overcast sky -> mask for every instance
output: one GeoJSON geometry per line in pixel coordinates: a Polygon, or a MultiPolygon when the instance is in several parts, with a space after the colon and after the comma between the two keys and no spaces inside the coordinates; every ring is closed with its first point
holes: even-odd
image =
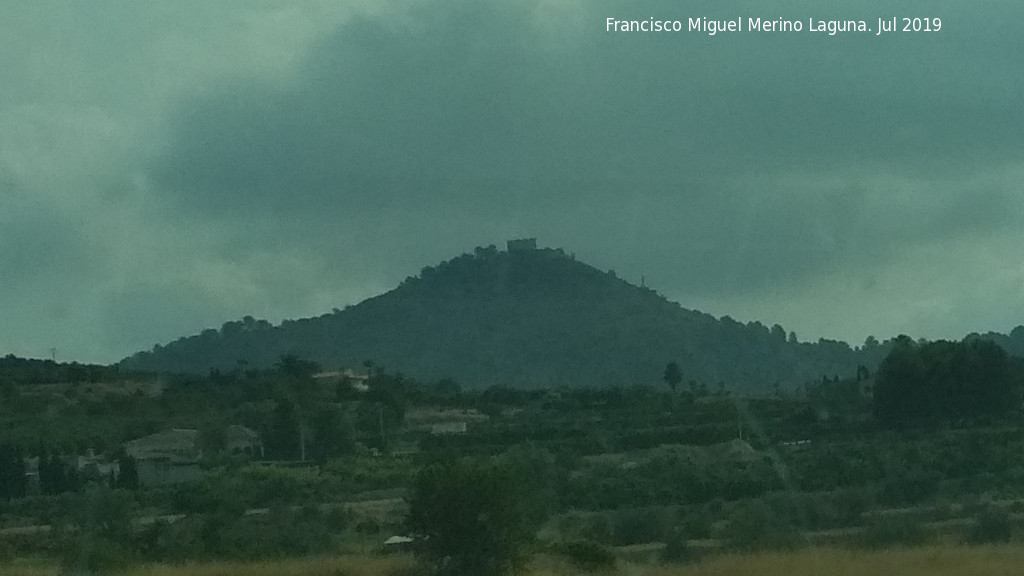
{"type": "Polygon", "coordinates": [[[1024,322],[1024,11],[1017,0],[992,0],[977,7],[950,1],[891,2],[854,0],[830,9],[811,1],[564,0],[491,2],[472,0],[359,0],[0,1],[0,352],[104,363],[248,314],[273,321],[321,314],[388,290],[423,267],[507,238],[537,237],[539,244],[575,252],[578,259],[653,288],[687,308],[783,326],[805,339],[836,338],[860,344],[867,335],[960,338],[970,331],[1004,331],[1024,322]],[[606,19],[688,18],[798,19],[802,33],[615,33],[606,31],[606,19]],[[874,31],[878,20],[904,16],[940,17],[940,32],[812,34],[808,19],[864,19],[874,31]]]}

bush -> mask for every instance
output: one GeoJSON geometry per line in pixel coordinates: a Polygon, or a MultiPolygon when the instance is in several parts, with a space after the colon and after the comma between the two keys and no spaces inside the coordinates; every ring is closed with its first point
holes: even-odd
{"type": "Polygon", "coordinates": [[[937,473],[920,470],[899,470],[892,473],[882,484],[879,500],[885,505],[898,506],[914,505],[933,497],[938,491],[942,479],[937,473]]]}
{"type": "Polygon", "coordinates": [[[1015,529],[1013,522],[1008,512],[1000,507],[991,505],[986,507],[975,517],[974,522],[967,531],[966,541],[973,544],[998,543],[1003,543],[1011,541],[1014,535],[1015,529]]]}
{"type": "Polygon", "coordinates": [[[138,541],[140,550],[147,560],[180,562],[216,559],[251,560],[326,553],[332,550],[334,543],[327,516],[311,505],[296,511],[288,507],[274,507],[265,515],[233,515],[221,512],[204,515],[192,515],[171,524],[157,522],[143,530],[138,541]]]}
{"type": "Polygon", "coordinates": [[[682,507],[676,511],[676,522],[678,526],[689,538],[712,538],[715,523],[723,514],[724,504],[722,500],[716,499],[704,504],[682,507]]]}
{"type": "Polygon", "coordinates": [[[329,529],[337,533],[341,532],[347,528],[351,523],[352,519],[352,514],[343,507],[337,506],[331,508],[324,513],[324,521],[329,529]]]}
{"type": "Polygon", "coordinates": [[[928,539],[928,534],[922,525],[915,519],[905,515],[894,515],[892,516],[880,516],[870,522],[860,536],[858,543],[862,547],[874,549],[901,546],[914,546],[924,544],[928,539]]]}
{"type": "Polygon", "coordinates": [[[527,545],[533,541],[537,526],[533,513],[536,508],[531,502],[531,494],[513,472],[513,468],[499,460],[465,458],[426,466],[419,474],[409,504],[408,525],[412,533],[422,537],[422,543],[417,552],[421,558],[444,574],[463,576],[499,576],[522,565],[527,545]]]}
{"type": "Polygon", "coordinates": [[[668,531],[668,520],[665,510],[656,508],[639,508],[622,510],[615,512],[612,519],[612,543],[616,545],[624,545],[637,544],[658,541],[664,541],[668,531]]]}
{"type": "Polygon", "coordinates": [[[84,572],[90,574],[107,574],[122,571],[128,567],[137,560],[137,553],[127,545],[112,541],[104,537],[85,533],[79,533],[62,544],[61,566],[63,573],[78,574],[84,572]]]}
{"type": "Polygon", "coordinates": [[[613,567],[615,562],[614,556],[603,546],[594,542],[586,541],[572,541],[555,544],[550,547],[550,552],[566,557],[574,566],[583,571],[590,572],[607,569],[613,567]]]}
{"type": "Polygon", "coordinates": [[[689,562],[695,559],[695,552],[689,548],[685,531],[681,530],[674,530],[665,543],[666,545],[662,555],[662,560],[666,562],[680,563],[689,562]]]}
{"type": "Polygon", "coordinates": [[[839,525],[851,526],[859,524],[862,514],[872,506],[873,502],[873,494],[868,490],[861,488],[849,488],[833,493],[833,502],[837,510],[838,519],[839,525]]]}
{"type": "Polygon", "coordinates": [[[726,542],[731,548],[744,551],[750,551],[772,549],[796,549],[804,542],[798,529],[776,513],[763,500],[754,500],[733,511],[724,534],[726,542]]]}
{"type": "Polygon", "coordinates": [[[174,510],[186,513],[202,514],[220,511],[235,515],[241,514],[247,507],[243,495],[237,486],[232,486],[223,475],[219,475],[205,478],[201,480],[180,485],[174,488],[171,497],[171,503],[174,510]]]}
{"type": "Polygon", "coordinates": [[[331,549],[333,543],[330,532],[318,510],[313,507],[307,507],[294,511],[287,507],[274,507],[264,516],[254,516],[237,518],[225,523],[215,517],[207,518],[203,530],[205,542],[208,546],[208,553],[213,556],[243,560],[292,556],[303,556],[327,552],[331,549]]]}
{"type": "Polygon", "coordinates": [[[600,544],[607,544],[611,542],[612,534],[611,523],[607,515],[600,513],[593,513],[585,514],[577,512],[571,512],[559,518],[557,525],[559,538],[564,541],[588,541],[600,544]]]}
{"type": "Polygon", "coordinates": [[[357,533],[363,535],[371,535],[378,534],[382,529],[380,522],[371,518],[364,518],[355,523],[354,529],[357,533]]]}
{"type": "Polygon", "coordinates": [[[90,484],[77,499],[72,520],[75,530],[67,535],[61,534],[62,530],[56,532],[61,541],[61,564],[64,571],[74,572],[83,570],[93,573],[107,573],[124,569],[137,559],[132,526],[134,503],[131,493],[120,490],[115,491],[102,484],[90,484]]]}
{"type": "Polygon", "coordinates": [[[202,516],[192,515],[173,523],[157,522],[144,530],[142,536],[142,552],[147,560],[176,562],[195,561],[204,557],[206,551],[202,537],[203,521],[202,516]]]}

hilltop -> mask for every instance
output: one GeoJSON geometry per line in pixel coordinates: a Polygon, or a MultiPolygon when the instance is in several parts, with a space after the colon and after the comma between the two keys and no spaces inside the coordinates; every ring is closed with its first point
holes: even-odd
{"type": "Polygon", "coordinates": [[[451,378],[461,385],[474,388],[501,385],[524,387],[660,385],[665,364],[675,360],[682,368],[683,386],[765,391],[775,384],[790,386],[835,375],[852,375],[859,364],[874,366],[884,353],[885,345],[855,350],[843,342],[800,343],[777,324],[770,328],[758,322],[743,323],[684,308],[646,287],[639,287],[579,261],[560,249],[538,248],[533,240],[509,241],[507,251],[488,246],[424,269],[389,292],[318,317],[284,321],[278,326],[249,317],[130,356],[121,367],[148,371],[205,373],[211,369],[230,370],[240,366],[269,367],[283,354],[293,354],[328,367],[361,365],[367,360],[424,380],[451,378]]]}

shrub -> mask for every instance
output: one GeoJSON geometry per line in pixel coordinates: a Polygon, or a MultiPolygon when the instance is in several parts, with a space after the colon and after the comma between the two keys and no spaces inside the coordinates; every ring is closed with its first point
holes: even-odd
{"type": "Polygon", "coordinates": [[[203,515],[192,515],[170,524],[158,522],[144,529],[138,540],[138,547],[147,560],[182,562],[216,558],[221,559],[248,560],[319,554],[331,551],[334,543],[326,515],[311,505],[298,510],[280,506],[272,508],[267,515],[233,515],[221,512],[203,515]]]}
{"type": "Polygon", "coordinates": [[[171,524],[163,523],[155,523],[144,531],[142,536],[143,550],[147,560],[155,560],[175,562],[195,561],[200,559],[204,556],[206,551],[202,537],[202,532],[204,523],[202,517],[194,514],[171,524]]]}
{"type": "Polygon", "coordinates": [[[102,484],[90,484],[75,504],[72,520],[75,530],[65,535],[60,529],[56,533],[61,540],[61,564],[65,571],[79,571],[86,570],[93,573],[106,573],[123,569],[136,560],[137,554],[134,548],[134,536],[132,526],[134,502],[130,493],[119,490],[115,491],[102,484]]]}
{"type": "Polygon", "coordinates": [[[1015,531],[1013,522],[1008,512],[1000,507],[991,505],[986,507],[975,517],[974,522],[967,530],[966,541],[973,544],[994,543],[1003,543],[1011,541],[1015,531]]]}
{"type": "Polygon", "coordinates": [[[90,574],[107,574],[122,571],[138,559],[135,551],[125,544],[114,542],[104,537],[87,533],[79,533],[65,541],[62,546],[61,565],[63,573],[77,574],[84,572],[90,574]]]}
{"type": "Polygon", "coordinates": [[[412,532],[422,537],[422,543],[417,551],[421,558],[445,574],[472,576],[498,576],[521,566],[527,545],[533,540],[537,526],[532,514],[535,508],[530,501],[531,495],[513,473],[513,469],[499,460],[465,458],[426,466],[419,474],[409,504],[408,526],[412,532]]]}
{"type": "Polygon", "coordinates": [[[665,542],[666,545],[662,553],[662,560],[666,562],[680,563],[689,562],[695,559],[695,552],[688,547],[687,536],[684,530],[678,529],[672,532],[665,542]]]}
{"type": "Polygon", "coordinates": [[[331,508],[324,513],[324,521],[329,529],[335,532],[341,532],[347,528],[351,523],[352,517],[351,513],[341,506],[337,506],[331,508]]]}
{"type": "Polygon", "coordinates": [[[607,515],[600,513],[583,514],[578,512],[571,512],[559,518],[557,526],[559,536],[562,541],[588,541],[603,544],[611,543],[612,533],[611,523],[607,515]]]}
{"type": "Polygon", "coordinates": [[[644,543],[656,541],[663,541],[668,533],[668,519],[664,510],[655,508],[639,508],[622,510],[615,512],[612,519],[612,543],[616,545],[626,545],[644,543]]]}
{"type": "Polygon", "coordinates": [[[246,508],[246,502],[237,486],[232,486],[224,476],[219,475],[180,485],[174,488],[171,497],[172,506],[174,510],[186,513],[202,514],[217,511],[222,511],[229,514],[240,515],[246,508]]]}
{"type": "Polygon", "coordinates": [[[305,507],[297,511],[284,507],[273,507],[266,516],[240,517],[224,525],[217,524],[204,526],[204,532],[208,534],[206,541],[216,543],[216,548],[209,551],[215,556],[240,559],[248,559],[311,555],[329,551],[333,543],[330,532],[318,510],[313,507],[305,507]],[[215,527],[216,537],[210,537],[211,527],[215,527]]]}
{"type": "Polygon", "coordinates": [[[933,472],[926,472],[922,470],[896,470],[882,484],[880,495],[880,499],[883,504],[895,506],[901,506],[917,504],[934,496],[938,491],[941,479],[939,475],[933,472]]]}
{"type": "Polygon", "coordinates": [[[778,515],[763,500],[754,500],[734,510],[725,529],[725,540],[731,548],[746,551],[770,549],[796,549],[802,544],[802,537],[797,528],[778,515]]]}
{"type": "Polygon", "coordinates": [[[718,502],[717,513],[714,504],[708,504],[690,507],[680,510],[677,516],[677,520],[679,524],[678,531],[680,530],[688,536],[694,538],[711,538],[714,523],[721,511],[721,506],[718,502]]]}
{"type": "Polygon", "coordinates": [[[614,556],[603,546],[594,542],[586,541],[570,541],[555,544],[550,547],[551,552],[565,557],[576,567],[581,570],[591,572],[611,568],[615,562],[614,556]]]}
{"type": "Polygon", "coordinates": [[[354,529],[358,534],[369,535],[378,534],[382,529],[380,522],[371,518],[365,518],[356,522],[354,529]]]}
{"type": "Polygon", "coordinates": [[[862,514],[873,504],[873,494],[868,490],[861,488],[848,488],[833,493],[833,502],[837,510],[837,520],[840,524],[849,526],[856,525],[860,522],[862,514]]]}
{"type": "Polygon", "coordinates": [[[858,540],[858,544],[863,547],[876,549],[899,546],[913,546],[923,544],[928,540],[928,535],[923,526],[915,519],[905,515],[879,516],[868,524],[858,540]]]}

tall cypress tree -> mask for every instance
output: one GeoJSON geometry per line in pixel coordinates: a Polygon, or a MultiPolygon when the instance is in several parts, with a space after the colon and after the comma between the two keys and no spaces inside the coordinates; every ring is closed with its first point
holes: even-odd
{"type": "Polygon", "coordinates": [[[119,472],[115,483],[115,487],[133,490],[139,489],[139,478],[135,459],[129,455],[122,449],[118,456],[118,464],[119,472]]]}
{"type": "Polygon", "coordinates": [[[22,451],[18,448],[5,444],[0,446],[0,497],[7,501],[12,499],[24,497],[26,493],[26,469],[22,451]]]}

